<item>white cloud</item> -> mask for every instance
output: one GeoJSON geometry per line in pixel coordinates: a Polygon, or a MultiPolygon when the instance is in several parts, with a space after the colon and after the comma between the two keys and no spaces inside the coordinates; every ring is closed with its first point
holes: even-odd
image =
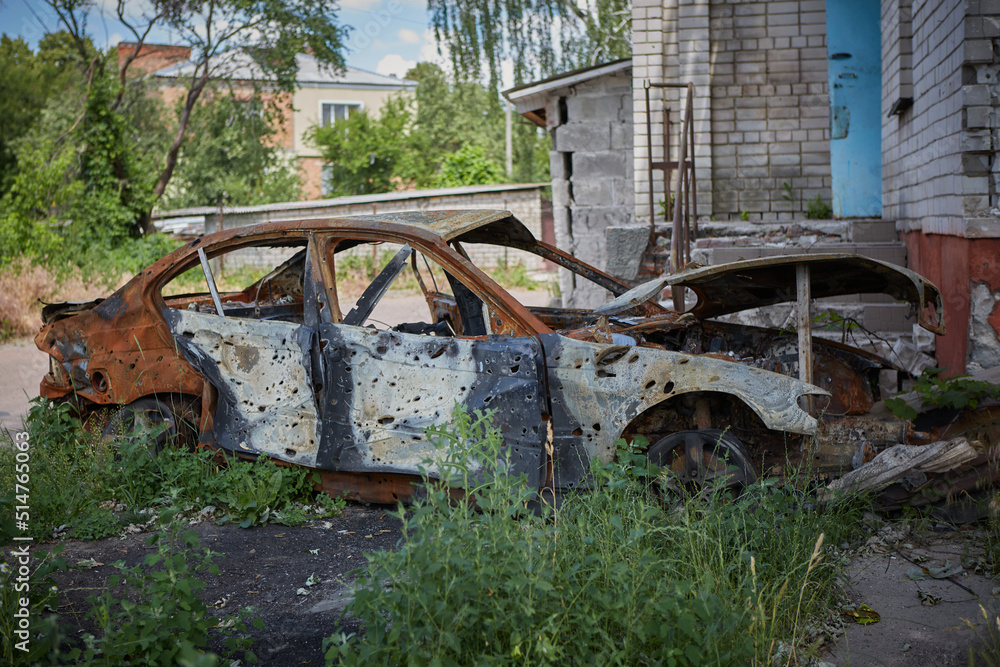
{"type": "Polygon", "coordinates": [[[383,75],[392,75],[400,78],[404,78],[407,71],[416,65],[416,61],[412,60],[408,60],[397,54],[388,54],[379,61],[376,67],[376,72],[383,75]]]}
{"type": "Polygon", "coordinates": [[[444,66],[449,63],[447,46],[443,44],[442,52],[438,54],[438,43],[435,38],[434,31],[430,29],[426,29],[423,34],[423,38],[424,42],[418,54],[418,60],[422,62],[432,62],[444,66]]]}
{"type": "Polygon", "coordinates": [[[400,41],[407,44],[418,44],[421,40],[419,35],[414,31],[404,27],[397,32],[397,36],[400,41]]]}

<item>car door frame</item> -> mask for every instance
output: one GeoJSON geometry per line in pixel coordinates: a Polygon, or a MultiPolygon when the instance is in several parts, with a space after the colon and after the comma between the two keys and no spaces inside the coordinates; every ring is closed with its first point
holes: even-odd
{"type": "MultiPolygon", "coordinates": [[[[543,351],[536,334],[476,282],[462,258],[415,238],[358,230],[338,230],[322,235],[322,251],[316,258],[324,264],[323,278],[329,282],[335,275],[335,248],[342,240],[409,244],[415,252],[424,253],[487,304],[494,322],[504,334],[481,337],[440,337],[343,325],[336,282],[323,285],[331,304],[330,319],[319,325],[326,395],[320,407],[321,429],[317,466],[324,469],[350,472],[419,474],[426,463],[440,456],[425,437],[426,427],[443,428],[450,422],[455,402],[470,410],[495,409],[509,416],[519,411],[527,413],[523,419],[501,419],[498,424],[506,442],[512,474],[526,474],[528,485],[537,489],[547,480],[545,446],[548,401],[543,351]],[[450,398],[439,392],[421,393],[420,383],[437,370],[441,375],[437,382],[454,384],[455,395],[450,398]],[[422,419],[413,404],[421,401],[422,419]],[[376,392],[367,389],[382,382],[376,392]]],[[[427,471],[433,476],[438,473],[432,462],[427,471]]]]}

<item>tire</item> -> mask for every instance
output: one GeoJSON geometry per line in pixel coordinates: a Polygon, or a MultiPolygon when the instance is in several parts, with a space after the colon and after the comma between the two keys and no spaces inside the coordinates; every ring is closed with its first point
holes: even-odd
{"type": "Polygon", "coordinates": [[[136,443],[140,440],[146,440],[145,446],[151,456],[157,456],[164,448],[188,446],[194,442],[193,436],[194,432],[191,426],[177,417],[171,401],[164,401],[154,398],[143,398],[121,407],[112,415],[102,431],[102,441],[118,450],[127,443],[136,443]],[[156,435],[150,440],[150,431],[154,431],[156,435]]]}
{"type": "Polygon", "coordinates": [[[706,497],[717,492],[726,493],[734,499],[756,480],[756,475],[749,455],[742,443],[728,432],[714,429],[675,432],[659,440],[647,450],[647,460],[661,469],[661,489],[664,493],[680,497],[686,494],[706,497]]]}

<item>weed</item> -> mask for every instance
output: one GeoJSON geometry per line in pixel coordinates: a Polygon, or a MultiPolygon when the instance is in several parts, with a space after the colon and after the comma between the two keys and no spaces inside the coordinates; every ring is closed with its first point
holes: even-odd
{"type": "MultiPolygon", "coordinates": [[[[147,430],[103,443],[99,437],[84,430],[69,405],[35,399],[25,423],[30,442],[32,486],[48,490],[32,496],[31,535],[36,538],[51,538],[54,528],[66,525],[80,539],[97,539],[115,534],[142,510],[158,504],[187,509],[212,505],[225,509],[229,519],[248,525],[274,520],[284,523],[303,521],[340,512],[344,502],[314,493],[314,473],[303,468],[279,466],[263,457],[254,462],[232,458],[223,466],[211,451],[193,451],[168,447],[153,456],[148,445],[164,426],[154,424],[147,430]],[[317,506],[304,514],[297,508],[309,502],[317,506]],[[117,518],[110,509],[115,505],[126,512],[117,518]]],[[[0,446],[0,489],[14,489],[14,447],[0,446]]],[[[135,523],[145,523],[150,518],[145,515],[135,523]]]]}
{"type": "Polygon", "coordinates": [[[855,332],[863,327],[853,318],[849,317],[845,317],[833,312],[823,312],[812,317],[812,322],[817,324],[828,330],[839,330],[841,333],[841,343],[846,344],[849,336],[853,338],[855,332]]]}
{"type": "Polygon", "coordinates": [[[749,220],[750,214],[751,213],[747,210],[745,209],[741,211],[740,215],[740,219],[745,222],[749,220]]]}
{"type": "MultiPolygon", "coordinates": [[[[53,527],[76,522],[95,502],[102,500],[101,489],[108,474],[102,468],[108,458],[106,450],[91,436],[83,431],[69,404],[52,404],[42,399],[34,399],[25,423],[30,445],[31,479],[33,489],[46,491],[31,494],[31,535],[37,539],[51,537],[53,527]]],[[[15,447],[0,446],[0,489],[14,489],[15,447]]]]}
{"type": "Polygon", "coordinates": [[[675,196],[672,192],[669,197],[669,204],[666,198],[659,200],[658,204],[659,204],[661,214],[665,220],[672,220],[674,215],[675,196]]]}
{"type": "MultiPolygon", "coordinates": [[[[975,410],[981,400],[1000,397],[1000,387],[989,382],[973,380],[967,375],[959,375],[945,379],[940,376],[945,369],[936,367],[927,367],[914,381],[914,389],[920,398],[923,406],[959,410],[967,407],[975,410]]],[[[886,405],[895,416],[908,420],[917,418],[917,411],[899,397],[885,400],[886,405]]]]}
{"type": "Polygon", "coordinates": [[[366,627],[365,635],[336,635],[326,640],[327,662],[434,664],[585,663],[604,664],[744,664],[754,659],[766,663],[780,640],[793,646],[804,639],[804,620],[824,607],[836,568],[822,559],[822,532],[842,534],[853,525],[850,514],[834,506],[821,516],[798,490],[771,482],[754,485],[737,502],[719,492],[704,502],[691,502],[671,514],[649,493],[649,480],[658,474],[638,451],[622,449],[617,463],[592,465],[588,491],[566,494],[557,510],[545,504],[533,512],[536,493],[522,476],[510,475],[509,452],[487,414],[458,411],[449,430],[428,432],[428,439],[441,448],[422,496],[408,511],[398,510],[407,539],[398,552],[371,553],[349,609],[366,627]]]}
{"type": "Polygon", "coordinates": [[[501,258],[496,267],[490,272],[490,276],[499,284],[507,289],[522,288],[520,289],[535,290],[540,286],[540,282],[531,277],[525,265],[521,261],[510,266],[505,259],[501,258]]]}
{"type": "Polygon", "coordinates": [[[821,197],[818,193],[814,199],[809,201],[806,211],[806,217],[809,219],[829,219],[832,215],[832,209],[821,197]]]}
{"type": "Polygon", "coordinates": [[[1000,665],[1000,616],[995,615],[991,616],[981,604],[980,607],[983,624],[983,632],[980,632],[979,625],[972,622],[967,619],[961,619],[975,633],[978,643],[970,648],[968,662],[970,666],[986,665],[991,666],[1000,665]]]}
{"type": "Polygon", "coordinates": [[[306,469],[298,468],[279,467],[265,457],[260,457],[251,465],[246,464],[227,468],[225,478],[225,491],[220,495],[224,505],[229,508],[229,513],[222,521],[238,521],[244,529],[255,523],[267,523],[272,512],[288,506],[291,502],[305,497],[310,490],[307,480],[309,473],[306,469]]]}
{"type": "Polygon", "coordinates": [[[789,202],[791,210],[797,210],[797,198],[791,186],[788,182],[783,182],[782,186],[784,191],[782,195],[783,200],[789,202]]]}

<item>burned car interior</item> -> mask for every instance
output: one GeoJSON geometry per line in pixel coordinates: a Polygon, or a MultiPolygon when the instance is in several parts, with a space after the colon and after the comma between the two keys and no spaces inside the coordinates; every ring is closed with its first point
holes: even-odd
{"type": "Polygon", "coordinates": [[[932,284],[905,269],[854,256],[820,255],[775,258],[693,269],[632,287],[540,240],[505,210],[401,213],[263,224],[199,238],[157,262],[105,301],[53,307],[35,343],[52,357],[52,370],[42,382],[42,396],[75,401],[81,412],[155,398],[159,410],[196,423],[201,445],[318,469],[326,491],[381,503],[410,497],[422,467],[439,456],[424,432],[448,423],[454,407],[495,410],[514,474],[523,474],[531,487],[565,489],[587,486],[590,460],[611,461],[620,440],[648,443],[648,457],[686,479],[715,474],[734,461],[740,472],[726,483],[745,484],[759,476],[807,466],[815,475],[837,475],[849,468],[862,440],[877,451],[898,443],[929,443],[936,434],[916,431],[909,422],[869,414],[881,396],[880,374],[898,370],[890,361],[843,343],[808,336],[809,356],[803,357],[802,333],[733,324],[712,318],[750,307],[802,299],[794,278],[810,270],[813,297],[873,290],[910,302],[921,325],[940,334],[940,295],[932,284]],[[490,247],[529,253],[608,291],[609,303],[595,310],[522,305],[472,261],[490,247]],[[423,296],[427,316],[415,322],[387,324],[392,289],[423,296]],[[691,288],[698,302],[686,312],[675,312],[658,301],[666,288],[691,288]],[[245,288],[228,284],[245,276],[245,288]]]}

